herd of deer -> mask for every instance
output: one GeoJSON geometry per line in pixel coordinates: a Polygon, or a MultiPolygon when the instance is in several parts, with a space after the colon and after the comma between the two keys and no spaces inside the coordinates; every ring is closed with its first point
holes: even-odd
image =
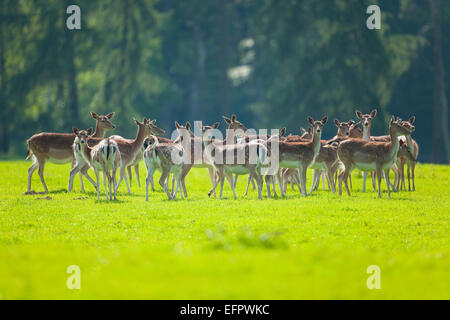
{"type": "Polygon", "coordinates": [[[208,168],[212,186],[208,195],[214,194],[220,182],[220,198],[222,198],[224,181],[226,177],[236,199],[237,175],[248,175],[246,195],[250,184],[257,187],[259,200],[261,199],[264,179],[266,183],[268,198],[272,192],[277,196],[276,183],[284,197],[290,182],[292,188],[297,185],[301,195],[306,196],[306,174],[308,167],[313,169],[311,193],[318,188],[321,177],[326,180],[331,191],[336,193],[336,183],[339,183],[338,193],[342,195],[342,182],[350,196],[352,169],[357,168],[363,171],[363,191],[365,191],[367,172],[371,172],[372,184],[375,191],[378,180],[378,197],[381,197],[381,179],[385,179],[389,198],[391,189],[397,191],[406,188],[404,169],[406,163],[409,189],[415,190],[414,171],[419,149],[417,142],[412,139],[414,116],[407,121],[392,117],[389,124],[389,134],[384,136],[370,136],[371,124],[377,113],[374,109],[369,115],[356,111],[359,122],[351,120],[347,122],[334,121],[338,129],[335,137],[329,140],[320,140],[327,117],[317,121],[307,117],[312,128],[306,130],[302,128],[302,134],[285,136],[285,127],[276,135],[249,134],[247,129],[233,114],[231,118],[223,117],[228,127],[226,132],[240,133],[230,139],[221,140],[213,138],[213,133],[219,126],[218,122],[210,126],[199,125],[203,136],[195,136],[188,121],[184,127],[175,121],[178,138],[174,140],[162,137],[164,130],[156,126],[156,120],[135,121],[138,127],[136,139],[126,139],[117,135],[104,138],[105,131],[116,128],[111,122],[114,112],[105,116],[90,112],[96,122],[95,131],[73,129],[73,133],[38,133],[27,140],[28,148],[27,160],[32,156],[34,161],[28,172],[28,188],[26,194],[34,194],[31,188],[32,173],[37,169],[44,189],[48,192],[44,177],[44,168],[47,161],[59,164],[73,162],[69,177],[68,192],[72,191],[74,175],[79,174],[82,192],[84,192],[83,175],[96,187],[98,200],[100,195],[99,171],[102,171],[106,199],[115,199],[120,184],[124,179],[129,193],[132,178],[131,167],[135,168],[136,179],[139,187],[139,164],[143,158],[147,168],[146,185],[146,201],[150,184],[154,192],[153,175],[156,170],[162,171],[159,183],[170,199],[175,199],[179,190],[181,198],[188,196],[184,180],[192,167],[208,168]],[[237,161],[216,161],[232,156],[234,160],[239,153],[242,157],[237,161]],[[88,174],[88,168],[93,168],[96,178],[95,182],[88,174]],[[394,171],[395,179],[392,184],[389,177],[390,168],[394,171]],[[167,186],[172,173],[172,190],[167,186]],[[271,175],[267,170],[269,165],[275,169],[271,175]],[[271,155],[277,150],[276,161],[271,155]],[[119,169],[119,181],[115,180],[119,169]]]}

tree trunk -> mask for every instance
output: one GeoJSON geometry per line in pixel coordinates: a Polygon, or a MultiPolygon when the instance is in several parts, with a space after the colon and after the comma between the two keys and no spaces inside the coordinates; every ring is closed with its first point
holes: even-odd
{"type": "Polygon", "coordinates": [[[443,161],[450,162],[450,140],[448,124],[448,103],[445,88],[445,82],[444,77],[445,73],[444,68],[442,54],[441,23],[441,4],[440,0],[430,0],[431,21],[432,23],[434,43],[433,49],[434,61],[434,86],[433,131],[433,162],[441,162],[443,161]],[[441,149],[445,150],[446,159],[442,159],[441,153],[441,149]]]}

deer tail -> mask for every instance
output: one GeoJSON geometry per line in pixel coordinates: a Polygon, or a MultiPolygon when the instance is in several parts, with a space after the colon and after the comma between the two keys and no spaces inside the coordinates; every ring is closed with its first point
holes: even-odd
{"type": "Polygon", "coordinates": [[[29,146],[29,140],[27,140],[27,154],[25,160],[28,160],[32,155],[32,153],[29,146]]]}

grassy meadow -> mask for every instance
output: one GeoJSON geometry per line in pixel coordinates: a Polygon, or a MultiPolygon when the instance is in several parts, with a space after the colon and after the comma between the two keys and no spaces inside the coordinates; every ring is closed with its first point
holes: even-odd
{"type": "MultiPolygon", "coordinates": [[[[286,198],[258,200],[256,191],[250,191],[248,198],[242,198],[247,177],[238,179],[238,200],[233,199],[231,190],[226,183],[224,190],[225,200],[207,197],[210,186],[207,169],[194,169],[187,178],[188,200],[169,201],[157,182],[160,174],[155,174],[156,192],[150,193],[150,201],[145,203],[145,187],[138,188],[134,178],[132,186],[133,195],[127,195],[124,183],[120,188],[117,201],[107,202],[102,190],[101,200],[97,202],[95,189],[85,179],[86,194],[80,193],[79,178],[75,178],[74,193],[66,193],[70,165],[47,164],[45,174],[50,194],[25,196],[29,161],[2,161],[0,168],[0,299],[393,299],[450,299],[450,166],[420,165],[416,167],[416,192],[394,192],[389,200],[383,183],[383,199],[377,199],[375,191],[360,192],[362,184],[361,174],[355,171],[353,175],[353,195],[341,197],[321,188],[311,196],[301,198],[298,191],[289,190],[286,198]],[[81,272],[81,290],[69,290],[66,285],[68,265],[79,265],[81,272]],[[369,274],[365,271],[369,265],[378,265],[381,271],[381,290],[368,290],[366,283],[369,274]]],[[[44,190],[35,171],[32,186],[35,191],[44,190]]],[[[141,163],[141,181],[145,181],[145,167],[141,163]]],[[[312,179],[308,172],[308,185],[312,179]]]]}

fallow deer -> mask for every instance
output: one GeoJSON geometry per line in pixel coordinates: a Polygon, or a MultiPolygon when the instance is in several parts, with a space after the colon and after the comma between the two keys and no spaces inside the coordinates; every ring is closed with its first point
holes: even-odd
{"type": "Polygon", "coordinates": [[[175,199],[179,188],[180,190],[180,196],[183,200],[183,194],[181,184],[181,177],[184,165],[184,150],[182,146],[179,142],[175,143],[159,143],[157,136],[152,136],[154,143],[153,143],[147,147],[144,153],[144,160],[147,167],[146,190],[146,201],[148,201],[148,189],[150,181],[153,176],[155,168],[159,168],[161,171],[161,175],[159,183],[166,193],[169,199],[175,199]],[[176,186],[175,193],[171,194],[168,189],[168,177],[171,172],[174,176],[176,181],[176,186]]]}
{"type": "Polygon", "coordinates": [[[348,187],[347,178],[351,171],[355,168],[368,171],[376,171],[378,183],[378,197],[381,197],[381,181],[383,172],[387,184],[388,194],[390,198],[390,191],[389,170],[395,162],[399,148],[399,144],[398,137],[402,135],[406,136],[411,134],[414,130],[414,126],[407,126],[400,121],[396,121],[392,116],[389,126],[389,134],[391,138],[389,142],[376,142],[368,140],[353,138],[347,140],[340,143],[337,150],[339,159],[344,165],[345,169],[339,176],[339,194],[342,195],[342,183],[344,180],[345,188],[350,197],[350,191],[348,187]]]}
{"type": "MultiPolygon", "coordinates": [[[[377,113],[377,112],[376,108],[369,113],[371,114],[363,114],[358,110],[355,111],[356,115],[361,121],[363,129],[363,134],[362,139],[367,141],[370,140],[370,132],[372,120],[373,120],[377,113]]],[[[367,171],[363,171],[363,183],[362,192],[365,192],[367,175],[367,171]]],[[[375,177],[373,173],[371,174],[373,190],[376,190],[375,179],[375,177]]]]}
{"type": "MultiPolygon", "coordinates": [[[[306,175],[307,169],[311,164],[319,153],[321,145],[321,141],[320,140],[323,126],[327,121],[327,117],[325,117],[319,121],[314,121],[311,117],[307,117],[309,122],[313,128],[313,136],[311,141],[305,142],[291,142],[279,141],[279,167],[284,168],[299,169],[300,175],[300,187],[297,180],[296,182],[298,188],[299,188],[301,195],[306,196],[306,175]]],[[[283,197],[284,195],[284,185],[281,185],[280,189],[283,197]]]]}
{"type": "MultiPolygon", "coordinates": [[[[116,200],[116,193],[115,189],[116,181],[116,172],[121,164],[121,158],[118,145],[113,139],[108,138],[104,139],[99,143],[93,147],[89,147],[88,142],[92,129],[91,127],[87,131],[74,128],[72,129],[76,136],[74,140],[73,149],[78,160],[80,155],[89,166],[93,168],[96,178],[97,200],[100,198],[99,171],[103,171],[103,179],[106,198],[111,201],[114,193],[114,200],[116,200]],[[108,190],[107,188],[106,181],[108,181],[108,190]]],[[[76,172],[72,169],[70,175],[72,179],[76,172]]]]}
{"type": "Polygon", "coordinates": [[[150,121],[144,118],[143,122],[136,120],[135,121],[138,127],[136,138],[132,140],[125,140],[121,139],[113,140],[117,142],[121,156],[122,164],[120,170],[120,177],[115,189],[117,191],[123,179],[125,179],[129,195],[131,193],[125,169],[136,159],[136,155],[140,152],[145,139],[149,136],[153,134],[158,135],[164,134],[164,130],[160,128],[155,125],[156,120],[152,120],[150,121]]]}
{"type": "Polygon", "coordinates": [[[205,148],[205,153],[209,161],[214,167],[219,177],[215,182],[213,187],[208,194],[210,196],[220,182],[220,199],[222,199],[223,191],[224,177],[226,177],[233,192],[234,199],[238,199],[235,192],[235,187],[232,174],[252,174],[255,178],[257,182],[258,194],[258,198],[262,200],[262,186],[263,180],[261,172],[262,166],[267,164],[268,158],[268,150],[262,143],[251,143],[229,144],[218,145],[213,143],[212,135],[211,131],[217,128],[219,124],[218,122],[211,126],[202,126],[203,141],[205,148]],[[233,159],[226,158],[229,154],[233,159]],[[244,156],[239,160],[239,155],[244,156]]]}
{"type": "MultiPolygon", "coordinates": [[[[26,194],[31,194],[31,181],[34,171],[39,168],[38,172],[42,184],[47,194],[48,190],[44,178],[44,169],[47,161],[57,164],[64,164],[72,161],[72,169],[76,165],[72,147],[76,135],[72,133],[45,133],[36,134],[27,140],[28,152],[26,159],[33,157],[33,164],[28,170],[28,186],[26,194]]],[[[103,137],[106,130],[113,129],[116,127],[110,121],[114,114],[114,111],[105,116],[96,114],[95,112],[91,112],[91,116],[96,120],[96,127],[92,137],[103,137]]],[[[93,180],[88,176],[87,171],[90,166],[85,166],[80,173],[80,179],[81,189],[84,193],[84,187],[81,173],[92,182],[93,180]]]]}

